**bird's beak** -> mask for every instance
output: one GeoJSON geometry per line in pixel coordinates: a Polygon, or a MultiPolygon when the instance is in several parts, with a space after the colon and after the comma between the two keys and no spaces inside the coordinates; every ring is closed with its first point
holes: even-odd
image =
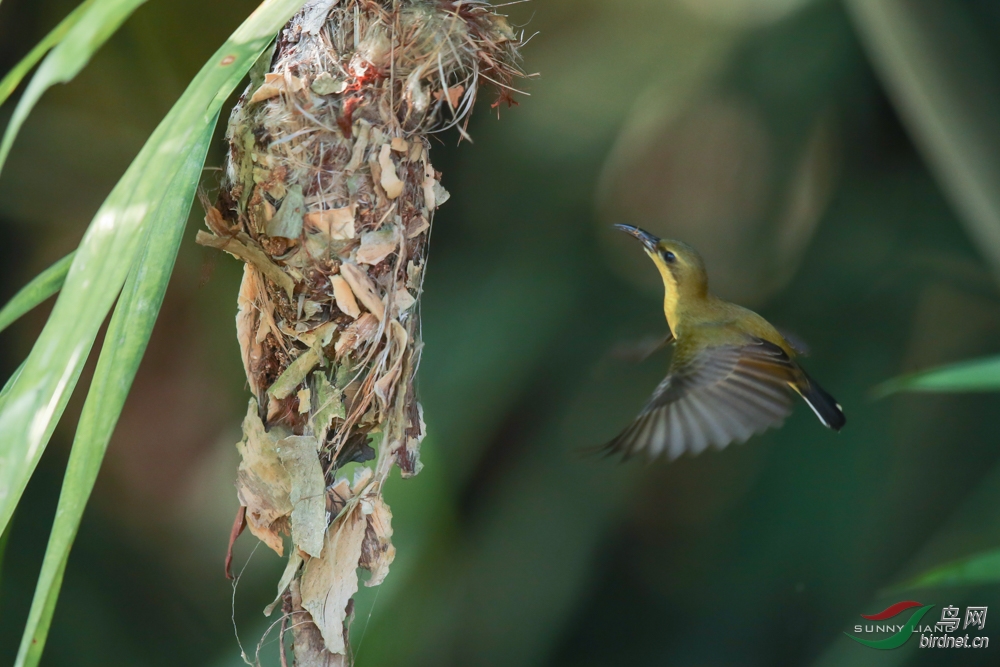
{"type": "Polygon", "coordinates": [[[660,240],[659,238],[643,230],[633,226],[624,224],[615,224],[614,227],[637,238],[643,245],[648,252],[655,252],[657,245],[660,240]]]}

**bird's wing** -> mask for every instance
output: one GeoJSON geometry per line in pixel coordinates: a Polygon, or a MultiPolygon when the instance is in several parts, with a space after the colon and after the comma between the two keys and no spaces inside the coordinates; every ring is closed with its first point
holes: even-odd
{"type": "Polygon", "coordinates": [[[709,347],[672,368],[635,421],[604,448],[611,453],[621,453],[626,458],[645,451],[651,460],[665,453],[672,461],[686,451],[698,454],[710,445],[721,449],[733,441],[744,442],[753,435],[783,422],[791,410],[792,398],[788,383],[794,381],[797,368],[780,347],[762,340],[754,339],[749,344],[709,347]]]}

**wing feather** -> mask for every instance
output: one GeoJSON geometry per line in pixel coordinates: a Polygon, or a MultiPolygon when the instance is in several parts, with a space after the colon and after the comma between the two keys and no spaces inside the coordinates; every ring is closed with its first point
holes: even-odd
{"type": "Polygon", "coordinates": [[[733,442],[744,442],[754,435],[781,424],[791,411],[792,395],[789,384],[795,378],[796,366],[778,346],[759,339],[753,339],[746,344],[711,347],[700,352],[687,362],[671,368],[671,373],[659,384],[650,400],[635,421],[605,448],[611,452],[617,452],[628,458],[643,451],[651,460],[665,454],[672,461],[688,450],[695,456],[710,446],[721,449],[733,442]]]}

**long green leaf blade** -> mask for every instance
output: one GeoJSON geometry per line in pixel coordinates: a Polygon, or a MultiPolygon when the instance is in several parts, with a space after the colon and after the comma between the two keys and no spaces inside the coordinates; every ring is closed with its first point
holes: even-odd
{"type": "Polygon", "coordinates": [[[83,409],[69,460],[53,526],[16,663],[17,667],[32,667],[38,663],[43,650],[54,611],[62,578],[83,512],[94,485],[109,442],[144,353],[165,293],[214,129],[212,122],[205,129],[199,145],[192,152],[168,189],[160,208],[151,216],[153,221],[143,253],[129,277],[112,317],[92,384],[83,409]]]}
{"type": "Polygon", "coordinates": [[[71,394],[101,325],[116,298],[139,251],[149,214],[163,197],[163,182],[168,184],[201,135],[206,125],[213,122],[225,99],[273,37],[302,4],[304,0],[265,0],[206,64],[155,131],[98,212],[83,239],[55,307],[0,412],[0,529],[5,527],[71,394]]]}
{"type": "Polygon", "coordinates": [[[31,281],[14,296],[0,311],[0,333],[22,316],[59,291],[64,283],[75,253],[70,253],[44,271],[31,281]]]}
{"type": "Polygon", "coordinates": [[[47,52],[58,44],[78,21],[87,9],[93,4],[94,0],[86,0],[67,16],[34,47],[0,82],[0,104],[4,103],[18,86],[25,76],[41,59],[47,52]]]}
{"type": "MultiPolygon", "coordinates": [[[[0,144],[0,172],[3,167],[17,133],[30,112],[45,91],[57,83],[64,83],[73,79],[89,61],[91,57],[135,10],[147,0],[104,0],[98,3],[85,3],[68,17],[71,22],[36,72],[17,105],[0,144]]],[[[63,27],[61,23],[54,32],[63,27]]]]}
{"type": "Polygon", "coordinates": [[[898,586],[892,588],[895,591],[936,586],[964,586],[988,584],[1000,582],[1000,550],[995,550],[967,557],[932,569],[898,586]]]}
{"type": "Polygon", "coordinates": [[[876,387],[875,396],[880,397],[903,391],[942,392],[967,392],[1000,390],[1000,355],[981,359],[967,361],[894,378],[876,387]]]}
{"type": "Polygon", "coordinates": [[[981,253],[991,262],[994,275],[1000,277],[1000,131],[996,122],[1000,115],[1000,76],[986,34],[978,29],[965,3],[935,2],[914,2],[907,0],[847,0],[846,4],[874,66],[922,155],[961,217],[981,253]]]}

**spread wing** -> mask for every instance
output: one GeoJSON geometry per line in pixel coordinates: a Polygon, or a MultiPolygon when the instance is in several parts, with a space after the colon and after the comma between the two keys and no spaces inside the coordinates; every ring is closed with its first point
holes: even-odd
{"type": "Polygon", "coordinates": [[[735,441],[744,442],[753,435],[781,424],[791,411],[793,397],[788,385],[796,376],[796,366],[778,346],[759,339],[745,345],[730,345],[707,348],[682,364],[677,364],[656,390],[648,403],[633,423],[604,448],[610,453],[621,453],[625,459],[644,451],[651,460],[665,454],[673,461],[687,450],[696,455],[711,445],[720,449],[735,441]]]}

